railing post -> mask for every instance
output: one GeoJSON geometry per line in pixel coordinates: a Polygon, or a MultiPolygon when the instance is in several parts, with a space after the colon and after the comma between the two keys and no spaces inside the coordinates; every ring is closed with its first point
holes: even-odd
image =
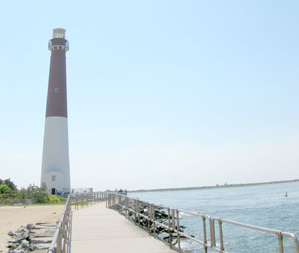
{"type": "Polygon", "coordinates": [[[170,216],[171,216],[170,212],[170,208],[169,207],[167,208],[168,214],[168,230],[169,236],[168,240],[170,249],[172,249],[172,244],[173,246],[172,241],[172,234],[171,227],[172,223],[169,221],[171,221],[170,216]]]}
{"type": "Polygon", "coordinates": [[[65,224],[65,216],[62,223],[62,241],[63,239],[62,244],[62,253],[65,253],[65,235],[66,231],[65,224]]]}
{"type": "Polygon", "coordinates": [[[118,195],[118,202],[119,208],[119,212],[122,213],[121,199],[121,195],[118,195]]]}
{"type": "Polygon", "coordinates": [[[207,245],[207,241],[206,226],[206,218],[203,214],[202,218],[203,226],[203,236],[204,248],[204,252],[207,253],[208,251],[207,245]]]}
{"type": "MultiPolygon", "coordinates": [[[[62,244],[61,246],[62,242],[62,238],[61,231],[62,233],[61,228],[59,228],[59,232],[57,240],[57,246],[56,253],[62,253],[61,248],[62,250],[62,244]]],[[[61,227],[61,224],[60,225],[61,227]]]]}
{"type": "Polygon", "coordinates": [[[147,203],[147,225],[148,233],[150,233],[150,203],[147,203]]]}
{"type": "Polygon", "coordinates": [[[135,198],[133,203],[134,205],[134,209],[133,207],[134,211],[134,221],[136,225],[137,221],[137,201],[135,198]]]}
{"type": "Polygon", "coordinates": [[[155,208],[153,204],[151,205],[152,209],[152,214],[153,224],[154,238],[158,237],[157,236],[156,234],[156,230],[155,215],[155,208]]]}
{"type": "Polygon", "coordinates": [[[210,247],[212,247],[216,246],[215,239],[215,224],[214,219],[210,218],[210,238],[211,242],[210,247]]]}
{"type": "Polygon", "coordinates": [[[224,251],[223,235],[222,226],[222,222],[219,218],[218,220],[219,232],[220,246],[220,250],[223,251],[224,251]]]}
{"type": "Polygon", "coordinates": [[[152,204],[148,203],[148,215],[149,219],[148,224],[148,231],[150,235],[150,231],[152,223],[152,218],[151,209],[151,205],[152,204]]]}
{"type": "Polygon", "coordinates": [[[68,249],[68,253],[71,253],[71,246],[72,232],[72,212],[70,212],[70,229],[69,234],[68,249]]]}
{"type": "Polygon", "coordinates": [[[129,217],[129,209],[128,211],[129,206],[128,201],[128,197],[125,197],[125,208],[126,216],[127,220],[129,217]]]}
{"type": "MultiPolygon", "coordinates": [[[[65,253],[66,247],[66,236],[67,232],[66,223],[66,218],[68,216],[65,216],[65,218],[63,220],[62,229],[62,233],[63,243],[62,252],[65,253]]],[[[66,210],[66,215],[67,215],[67,211],[66,210]]]]}
{"type": "Polygon", "coordinates": [[[137,207],[138,221],[139,227],[141,223],[140,222],[140,208],[141,204],[139,200],[137,200],[137,207]]]}
{"type": "Polygon", "coordinates": [[[67,251],[69,246],[69,242],[70,226],[70,209],[68,208],[66,219],[65,228],[66,228],[65,230],[65,234],[64,243],[65,247],[64,252],[67,253],[67,251]]]}
{"type": "Polygon", "coordinates": [[[175,228],[175,210],[173,209],[171,209],[172,223],[172,229],[174,232],[175,228]]]}
{"type": "Polygon", "coordinates": [[[173,209],[171,209],[171,219],[172,217],[171,221],[172,225],[171,234],[171,245],[170,247],[172,250],[173,246],[173,233],[175,229],[175,210],[173,209]]]}
{"type": "Polygon", "coordinates": [[[72,224],[72,213],[70,209],[69,216],[69,222],[68,220],[69,225],[68,228],[69,226],[67,241],[67,253],[71,253],[71,240],[72,224]]]}
{"type": "Polygon", "coordinates": [[[279,253],[283,253],[284,252],[283,245],[283,237],[281,233],[278,234],[279,248],[279,253]]]}
{"type": "Polygon", "coordinates": [[[176,209],[177,226],[177,235],[178,249],[179,253],[181,252],[180,237],[180,232],[179,217],[179,211],[180,210],[176,209]]]}

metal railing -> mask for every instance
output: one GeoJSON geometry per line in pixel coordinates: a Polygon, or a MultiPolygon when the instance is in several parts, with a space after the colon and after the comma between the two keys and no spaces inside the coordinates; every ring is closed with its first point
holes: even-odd
{"type": "Polygon", "coordinates": [[[48,253],[70,253],[71,251],[71,240],[72,222],[71,201],[71,195],[69,195],[67,199],[66,205],[63,213],[60,220],[59,221],[50,246],[48,250],[48,253]]]}
{"type": "Polygon", "coordinates": [[[72,221],[72,215],[71,206],[74,205],[75,210],[92,205],[92,204],[96,204],[101,201],[105,201],[107,195],[102,192],[95,192],[97,193],[79,194],[73,196],[69,195],[67,199],[64,211],[59,221],[50,246],[47,253],[71,253],[71,243],[72,221]]]}
{"type": "Polygon", "coordinates": [[[154,204],[125,196],[121,194],[113,193],[107,193],[106,203],[106,207],[118,209],[118,211],[137,224],[145,229],[156,238],[161,231],[165,234],[168,233],[168,237],[165,237],[170,248],[182,253],[181,243],[182,239],[188,239],[199,244],[203,247],[205,253],[210,249],[217,252],[228,253],[224,248],[223,225],[224,223],[239,227],[241,227],[274,235],[277,236],[279,253],[284,253],[283,237],[287,237],[292,239],[295,248],[295,252],[299,253],[299,244],[296,235],[291,233],[281,231],[247,224],[219,218],[212,217],[203,212],[192,212],[163,206],[154,204]],[[180,217],[184,214],[198,216],[202,222],[202,230],[203,238],[202,240],[191,235],[186,234],[183,230],[183,226],[180,226],[180,217]],[[218,233],[216,233],[215,222],[218,226],[218,233]]]}
{"type": "Polygon", "coordinates": [[[105,201],[106,199],[106,194],[102,192],[96,192],[92,193],[87,193],[77,194],[73,197],[72,201],[72,205],[76,206],[75,207],[75,210],[79,209],[81,206],[81,208],[86,207],[93,204],[97,204],[98,202],[105,201]]]}

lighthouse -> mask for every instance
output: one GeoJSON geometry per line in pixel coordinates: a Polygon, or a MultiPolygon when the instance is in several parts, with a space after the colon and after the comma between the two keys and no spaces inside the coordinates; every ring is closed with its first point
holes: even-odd
{"type": "Polygon", "coordinates": [[[45,183],[49,194],[61,194],[70,193],[71,186],[70,185],[69,150],[68,146],[68,126],[67,103],[66,68],[66,53],[69,49],[68,41],[65,38],[65,34],[66,30],[62,28],[53,29],[53,38],[49,41],[48,48],[51,52],[50,68],[47,100],[45,126],[44,135],[42,163],[41,180],[41,185],[45,183]]]}

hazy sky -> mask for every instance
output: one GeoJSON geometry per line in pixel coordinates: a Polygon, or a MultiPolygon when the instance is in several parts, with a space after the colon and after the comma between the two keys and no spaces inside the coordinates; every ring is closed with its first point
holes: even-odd
{"type": "Polygon", "coordinates": [[[203,1],[199,0],[115,1],[68,1],[64,0],[40,1],[2,1],[0,10],[1,34],[0,83],[1,87],[0,108],[1,121],[0,144],[0,178],[11,178],[19,187],[40,183],[42,150],[50,56],[47,45],[52,36],[52,29],[58,26],[66,28],[70,47],[67,57],[69,127],[71,178],[72,187],[93,187],[98,190],[121,188],[136,189],[194,186],[293,179],[299,177],[299,19],[299,0],[265,0],[203,1]]]}

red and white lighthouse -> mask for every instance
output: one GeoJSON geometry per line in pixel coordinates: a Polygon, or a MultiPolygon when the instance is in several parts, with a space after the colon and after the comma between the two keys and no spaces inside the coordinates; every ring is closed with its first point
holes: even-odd
{"type": "Polygon", "coordinates": [[[50,68],[48,90],[46,114],[42,161],[41,184],[45,183],[50,194],[63,193],[69,193],[71,188],[70,183],[69,155],[68,140],[68,129],[67,106],[66,66],[66,53],[69,49],[68,41],[65,38],[65,29],[61,28],[53,29],[53,37],[49,42],[48,48],[51,52],[50,68]]]}

